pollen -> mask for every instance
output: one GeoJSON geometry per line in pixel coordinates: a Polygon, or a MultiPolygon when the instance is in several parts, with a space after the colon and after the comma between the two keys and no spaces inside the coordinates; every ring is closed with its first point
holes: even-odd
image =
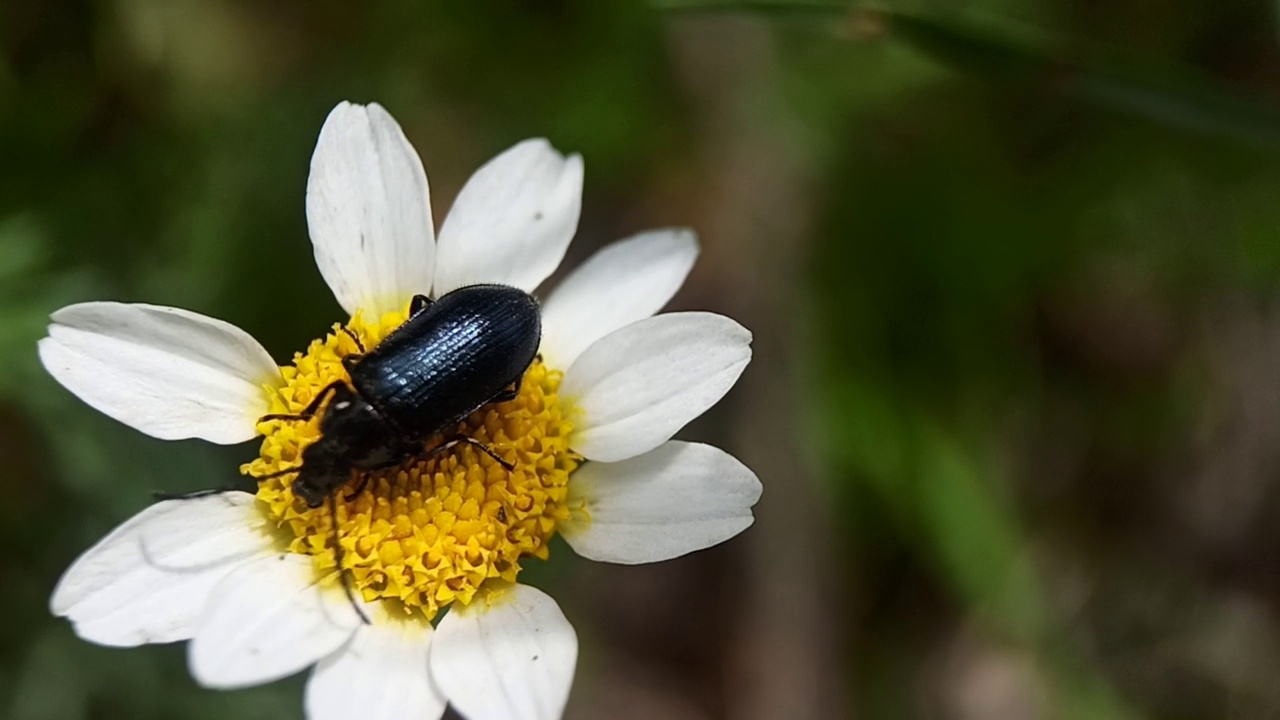
{"type": "MultiPolygon", "coordinates": [[[[260,481],[257,497],[288,538],[290,551],[314,556],[319,577],[335,575],[339,555],[350,586],[367,601],[385,600],[409,615],[420,613],[430,620],[451,603],[470,604],[486,581],[514,581],[525,558],[547,559],[549,542],[558,524],[570,516],[566,484],[582,458],[569,450],[570,414],[556,395],[562,376],[535,360],[524,376],[519,394],[510,401],[484,406],[460,423],[456,431],[490,447],[515,469],[509,470],[467,442],[393,468],[354,475],[349,483],[336,491],[337,539],[343,551],[335,554],[334,518],[329,503],[313,510],[292,493],[293,473],[260,481]]],[[[330,382],[348,379],[340,359],[359,350],[353,335],[368,349],[405,321],[407,312],[397,312],[366,323],[359,313],[344,327],[337,323],[325,338],[314,341],[282,369],[283,387],[269,387],[272,414],[297,414],[330,382]]],[[[242,473],[258,477],[300,466],[302,449],[319,437],[320,411],[311,421],[270,420],[257,424],[263,440],[259,457],[241,468],[242,473]]],[[[440,437],[424,442],[424,453],[441,443],[440,437]]]]}

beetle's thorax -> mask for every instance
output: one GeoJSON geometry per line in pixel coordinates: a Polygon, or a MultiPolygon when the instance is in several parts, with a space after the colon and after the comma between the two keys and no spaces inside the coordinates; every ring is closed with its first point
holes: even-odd
{"type": "Polygon", "coordinates": [[[330,492],[350,480],[353,471],[386,467],[402,460],[407,454],[399,435],[374,408],[352,389],[344,386],[339,388],[324,409],[320,424],[321,436],[302,451],[302,467],[295,482],[295,492],[312,507],[317,507],[330,492]]]}

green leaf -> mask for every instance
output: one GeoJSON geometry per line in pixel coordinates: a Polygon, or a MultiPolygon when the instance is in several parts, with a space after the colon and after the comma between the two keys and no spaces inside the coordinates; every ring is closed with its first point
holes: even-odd
{"type": "Polygon", "coordinates": [[[1227,88],[1188,67],[1176,65],[1151,66],[1146,60],[1101,45],[1085,45],[1011,24],[972,20],[960,15],[934,16],[897,11],[867,10],[882,17],[886,35],[910,45],[951,68],[991,80],[1021,83],[1174,128],[1272,148],[1280,148],[1280,109],[1227,88]]]}
{"type": "Polygon", "coordinates": [[[771,16],[805,15],[847,19],[849,37],[883,36],[905,44],[948,68],[992,81],[1018,84],[1068,97],[1126,115],[1142,118],[1167,127],[1260,147],[1280,149],[1280,109],[1225,86],[1188,66],[1172,64],[1153,66],[1145,59],[1113,47],[1076,41],[1017,24],[963,13],[928,13],[819,0],[661,0],[654,5],[665,11],[750,13],[771,16]]]}
{"type": "Polygon", "coordinates": [[[820,14],[835,14],[848,12],[852,6],[848,3],[819,0],[654,0],[653,5],[656,9],[668,11],[701,12],[739,12],[769,15],[820,14]]]}

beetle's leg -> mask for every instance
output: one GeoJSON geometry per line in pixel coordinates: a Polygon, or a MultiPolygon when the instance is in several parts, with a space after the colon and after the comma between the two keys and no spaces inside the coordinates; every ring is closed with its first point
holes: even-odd
{"type": "Polygon", "coordinates": [[[364,356],[363,354],[356,354],[352,353],[342,357],[340,362],[350,377],[354,367],[364,356]]]}
{"type": "Polygon", "coordinates": [[[260,476],[252,475],[249,476],[258,481],[270,479],[298,472],[301,470],[301,466],[297,466],[280,470],[260,476]]]}
{"type": "Polygon", "coordinates": [[[488,455],[496,462],[510,472],[515,471],[515,466],[507,461],[496,453],[497,452],[487,445],[468,436],[462,436],[460,441],[471,445],[484,452],[488,455]]]}
{"type": "Polygon", "coordinates": [[[501,391],[490,400],[491,403],[497,403],[504,402],[515,399],[519,394],[522,387],[523,373],[511,383],[511,387],[506,388],[501,391]]]}
{"type": "Polygon", "coordinates": [[[477,448],[485,453],[509,472],[514,471],[515,466],[500,456],[489,446],[468,436],[458,435],[427,452],[421,456],[424,460],[451,449],[461,443],[465,443],[477,448]]]}
{"type": "Polygon", "coordinates": [[[506,402],[514,399],[519,395],[520,387],[518,384],[514,386],[506,388],[493,397],[490,401],[492,403],[497,403],[506,402]]]}
{"type": "Polygon", "coordinates": [[[344,497],[345,501],[350,502],[356,499],[366,488],[370,480],[370,473],[366,472],[361,475],[361,476],[355,489],[344,497]]]}
{"type": "Polygon", "coordinates": [[[336,380],[323,388],[299,414],[268,414],[259,418],[258,422],[281,420],[295,421],[302,420],[309,420],[315,415],[326,399],[340,388],[344,384],[341,380],[336,380]]]}
{"type": "Polygon", "coordinates": [[[338,531],[338,522],[336,492],[329,496],[330,501],[331,525],[334,543],[335,561],[339,575],[340,582],[348,600],[364,625],[371,625],[370,621],[362,609],[357,603],[348,577],[342,566],[343,552],[338,531]]]}
{"type": "Polygon", "coordinates": [[[433,303],[429,296],[421,294],[415,294],[410,302],[409,315],[411,317],[415,316],[427,307],[433,303]]]}
{"type": "Polygon", "coordinates": [[[363,343],[357,334],[348,327],[342,325],[341,329],[354,343],[359,350],[359,354],[362,355],[366,353],[366,349],[363,343]]]}
{"type": "Polygon", "coordinates": [[[348,327],[343,326],[342,331],[346,333],[352,340],[358,349],[358,353],[351,353],[346,355],[341,358],[341,364],[350,376],[354,366],[367,352],[365,347],[357,334],[348,327]]]}

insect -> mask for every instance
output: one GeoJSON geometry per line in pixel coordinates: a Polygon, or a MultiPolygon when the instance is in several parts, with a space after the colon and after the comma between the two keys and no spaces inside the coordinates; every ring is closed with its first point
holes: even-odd
{"type": "MultiPolygon", "coordinates": [[[[425,445],[484,405],[517,397],[522,376],[535,357],[540,340],[541,323],[537,302],[521,289],[499,285],[473,285],[450,291],[433,302],[422,294],[413,299],[408,320],[367,352],[353,333],[361,352],[343,357],[350,383],[338,380],[323,388],[298,415],[267,415],[262,420],[309,420],[322,411],[319,438],[303,450],[301,465],[272,475],[298,474],[292,485],[295,495],[315,509],[357,473],[363,473],[357,495],[371,471],[398,465],[409,459],[426,455],[425,445]]],[[[436,453],[462,442],[473,444],[509,470],[513,467],[485,445],[469,437],[456,434],[429,452],[436,453]]]]}
{"type": "MultiPolygon", "coordinates": [[[[362,491],[371,471],[396,466],[413,457],[426,457],[464,442],[473,445],[510,471],[514,468],[489,447],[466,435],[445,435],[472,412],[488,404],[516,398],[524,374],[536,356],[541,337],[541,320],[537,302],[525,291],[502,285],[485,284],[462,287],[433,300],[421,294],[413,298],[408,319],[367,352],[356,335],[347,331],[361,351],[341,359],[350,381],[338,380],[324,387],[298,415],[265,415],[262,420],[307,421],[320,414],[320,437],[303,449],[300,465],[257,478],[261,480],[297,472],[292,485],[293,493],[314,509],[328,500],[336,518],[336,491],[359,474],[359,483],[351,498],[362,491]],[[444,441],[428,451],[427,442],[437,439],[444,441]]],[[[341,568],[341,550],[334,522],[335,550],[341,568]]],[[[350,599],[351,590],[343,574],[343,585],[350,599]]]]}

